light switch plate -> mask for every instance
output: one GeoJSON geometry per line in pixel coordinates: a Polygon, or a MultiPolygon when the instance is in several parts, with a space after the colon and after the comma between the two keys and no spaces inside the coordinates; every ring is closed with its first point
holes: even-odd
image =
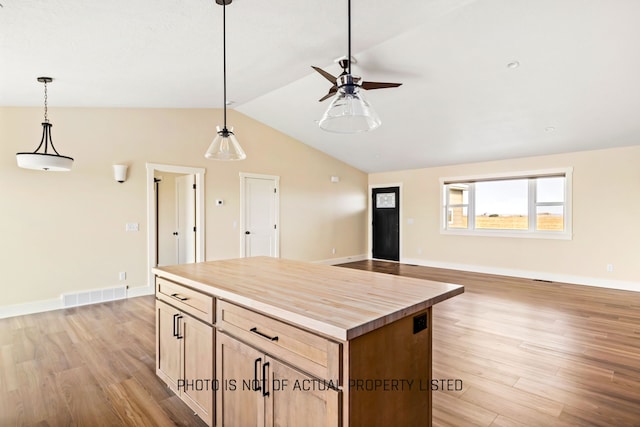
{"type": "Polygon", "coordinates": [[[135,231],[135,232],[139,231],[139,224],[137,223],[126,223],[126,228],[125,226],[126,231],[135,231]]]}

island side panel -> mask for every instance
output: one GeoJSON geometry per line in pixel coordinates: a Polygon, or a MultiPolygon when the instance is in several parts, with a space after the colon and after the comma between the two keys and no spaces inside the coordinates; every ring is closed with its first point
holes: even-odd
{"type": "Polygon", "coordinates": [[[348,372],[344,387],[347,392],[345,402],[348,407],[348,418],[344,424],[350,426],[381,425],[431,426],[432,404],[430,385],[432,357],[432,313],[430,308],[404,318],[349,341],[348,372]],[[427,328],[414,333],[414,318],[425,315],[427,328]]]}

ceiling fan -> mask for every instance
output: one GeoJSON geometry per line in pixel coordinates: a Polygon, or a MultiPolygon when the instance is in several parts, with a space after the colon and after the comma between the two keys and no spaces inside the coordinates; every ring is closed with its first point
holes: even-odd
{"type": "Polygon", "coordinates": [[[339,63],[343,71],[338,77],[334,76],[318,67],[312,66],[313,69],[319,73],[333,84],[328,93],[318,101],[321,102],[335,95],[333,100],[321,119],[318,123],[323,130],[340,133],[354,133],[372,130],[380,126],[381,121],[371,106],[362,94],[361,89],[369,90],[398,87],[401,83],[370,82],[362,81],[361,77],[352,75],[351,68],[351,0],[348,0],[348,54],[346,59],[341,59],[339,63]]]}
{"type": "Polygon", "coordinates": [[[360,86],[363,89],[368,90],[390,88],[401,86],[402,83],[370,82],[365,81],[361,82],[361,77],[352,75],[350,69],[350,59],[342,59],[338,62],[343,71],[338,77],[334,76],[320,68],[315,66],[311,67],[332,83],[334,83],[327,94],[318,101],[321,102],[331,97],[337,92],[339,87],[349,84],[348,82],[351,80],[351,84],[360,86]]]}

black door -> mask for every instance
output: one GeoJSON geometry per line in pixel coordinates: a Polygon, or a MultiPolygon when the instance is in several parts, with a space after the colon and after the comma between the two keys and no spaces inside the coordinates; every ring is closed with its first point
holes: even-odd
{"type": "Polygon", "coordinates": [[[372,192],[372,258],[379,259],[399,261],[399,208],[400,204],[398,187],[390,187],[386,188],[375,188],[372,192]]]}

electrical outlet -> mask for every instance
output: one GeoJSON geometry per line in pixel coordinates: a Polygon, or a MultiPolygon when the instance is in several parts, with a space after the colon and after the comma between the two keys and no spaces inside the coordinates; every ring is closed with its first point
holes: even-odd
{"type": "Polygon", "coordinates": [[[336,254],[336,249],[334,248],[332,248],[332,254],[336,254]]]}
{"type": "Polygon", "coordinates": [[[119,280],[122,281],[126,280],[126,272],[120,272],[119,275],[119,280]]]}
{"type": "Polygon", "coordinates": [[[609,272],[613,272],[614,270],[614,265],[612,264],[607,264],[606,267],[606,271],[609,272]]]}
{"type": "Polygon", "coordinates": [[[427,329],[428,325],[427,324],[427,315],[428,314],[424,313],[423,314],[415,316],[413,319],[413,333],[415,334],[423,330],[427,329]]]}

